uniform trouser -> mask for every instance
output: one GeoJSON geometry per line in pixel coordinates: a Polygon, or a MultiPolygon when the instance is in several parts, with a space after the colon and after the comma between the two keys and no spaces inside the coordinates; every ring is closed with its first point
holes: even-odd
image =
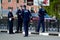
{"type": "Polygon", "coordinates": [[[13,33],[13,21],[9,21],[8,24],[9,22],[8,26],[9,24],[9,33],[13,33]]]}
{"type": "Polygon", "coordinates": [[[23,24],[24,22],[24,26],[25,36],[28,36],[28,29],[29,21],[24,21],[23,24]]]}
{"type": "Polygon", "coordinates": [[[19,30],[22,31],[22,21],[19,21],[18,19],[18,23],[17,30],[19,33],[19,30]]]}
{"type": "Polygon", "coordinates": [[[43,20],[42,22],[39,18],[37,30],[38,33],[39,31],[42,23],[42,30],[43,28],[42,32],[45,32],[45,25],[43,20]]]}

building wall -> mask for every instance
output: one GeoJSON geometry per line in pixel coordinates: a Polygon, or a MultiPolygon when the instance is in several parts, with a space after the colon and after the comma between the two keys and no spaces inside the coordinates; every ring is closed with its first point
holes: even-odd
{"type": "MultiPolygon", "coordinates": [[[[8,9],[8,7],[13,7],[14,10],[17,9],[18,6],[23,5],[28,3],[24,3],[24,0],[19,0],[19,3],[16,2],[16,0],[12,0],[11,2],[8,2],[8,0],[2,0],[2,8],[4,9],[8,9]]],[[[27,7],[30,11],[31,7],[33,7],[35,12],[37,12],[38,7],[33,5],[32,6],[28,6],[27,4],[27,7]]]]}

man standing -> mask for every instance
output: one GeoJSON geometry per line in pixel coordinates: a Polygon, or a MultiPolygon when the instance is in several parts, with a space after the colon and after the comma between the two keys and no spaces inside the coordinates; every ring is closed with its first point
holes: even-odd
{"type": "Polygon", "coordinates": [[[31,15],[30,11],[27,9],[26,10],[26,5],[23,6],[22,14],[24,27],[25,35],[24,37],[27,37],[28,35],[28,31],[29,23],[31,15]]]}
{"type": "Polygon", "coordinates": [[[39,16],[39,18],[37,30],[38,34],[40,29],[41,23],[42,25],[42,30],[43,28],[42,32],[45,32],[45,26],[44,21],[44,17],[46,13],[46,11],[43,7],[41,4],[38,14],[39,16]]]}
{"type": "Polygon", "coordinates": [[[16,29],[17,31],[14,33],[20,33],[18,32],[22,33],[22,23],[23,19],[22,21],[22,15],[21,14],[22,10],[21,7],[19,7],[16,14],[17,14],[18,21],[18,25],[16,29]]]}
{"type": "Polygon", "coordinates": [[[8,22],[9,30],[9,34],[14,34],[13,31],[13,21],[14,19],[12,11],[14,9],[10,8],[9,10],[8,17],[8,22]]]}

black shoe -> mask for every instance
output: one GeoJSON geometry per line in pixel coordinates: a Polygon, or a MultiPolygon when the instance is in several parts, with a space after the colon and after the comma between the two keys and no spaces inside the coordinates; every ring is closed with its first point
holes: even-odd
{"type": "Polygon", "coordinates": [[[22,33],[22,31],[18,32],[17,30],[15,33],[22,33]]]}
{"type": "Polygon", "coordinates": [[[19,33],[17,30],[15,33],[19,33]]]}
{"type": "Polygon", "coordinates": [[[27,36],[29,35],[25,36],[23,37],[29,37],[27,36]]]}
{"type": "Polygon", "coordinates": [[[16,33],[11,33],[14,34],[16,33]]]}
{"type": "Polygon", "coordinates": [[[42,31],[43,34],[45,31],[42,31]]]}
{"type": "Polygon", "coordinates": [[[8,33],[11,34],[16,34],[14,33],[8,33]]]}

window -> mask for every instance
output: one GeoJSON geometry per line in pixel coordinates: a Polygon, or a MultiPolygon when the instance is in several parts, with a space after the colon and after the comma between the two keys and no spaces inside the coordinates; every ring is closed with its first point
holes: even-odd
{"type": "Polygon", "coordinates": [[[24,3],[27,3],[27,0],[24,0],[24,3]]]}
{"type": "Polygon", "coordinates": [[[8,0],[8,2],[11,2],[11,0],[8,0]]]}
{"type": "Polygon", "coordinates": [[[19,3],[19,0],[16,0],[17,3],[19,3]]]}
{"type": "Polygon", "coordinates": [[[13,9],[13,7],[8,7],[8,9],[12,9],[11,8],[13,9]]]}
{"type": "Polygon", "coordinates": [[[27,0],[27,5],[31,6],[32,4],[33,6],[33,0],[27,0]]]}

